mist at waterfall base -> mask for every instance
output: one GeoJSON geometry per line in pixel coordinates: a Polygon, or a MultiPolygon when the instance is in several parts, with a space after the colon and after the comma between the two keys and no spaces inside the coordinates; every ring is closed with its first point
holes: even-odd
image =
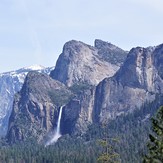
{"type": "Polygon", "coordinates": [[[60,130],[60,126],[61,122],[62,112],[63,106],[60,107],[59,115],[57,123],[57,127],[55,132],[51,138],[45,145],[46,146],[48,146],[56,142],[57,142],[58,139],[62,136],[60,130]]]}

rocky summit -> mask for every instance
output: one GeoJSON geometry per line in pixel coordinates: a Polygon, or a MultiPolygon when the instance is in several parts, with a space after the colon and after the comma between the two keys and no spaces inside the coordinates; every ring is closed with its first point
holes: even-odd
{"type": "Polygon", "coordinates": [[[163,94],[163,79],[159,70],[162,69],[163,62],[159,62],[163,56],[162,49],[163,51],[162,45],[160,45],[156,47],[140,48],[142,47],[133,48],[129,53],[127,58],[124,63],[121,67],[113,77],[104,79],[97,87],[96,92],[95,102],[94,109],[94,120],[97,121],[102,121],[100,122],[106,121],[111,118],[115,118],[116,116],[130,112],[137,108],[139,108],[147,101],[149,102],[154,100],[157,94],[163,94]]]}
{"type": "Polygon", "coordinates": [[[60,55],[58,60],[57,61],[55,69],[51,73],[51,77],[54,79],[58,80],[63,83],[70,87],[71,86],[75,83],[87,83],[91,85],[96,85],[105,78],[108,77],[113,76],[125,59],[128,53],[119,48],[109,43],[100,40],[96,40],[95,43],[95,47],[91,46],[79,41],[77,41],[73,40],[68,42],[64,45],[62,54],[60,55]]]}
{"type": "Polygon", "coordinates": [[[55,69],[51,71],[50,76],[34,72],[29,73],[26,78],[21,91],[15,95],[14,104],[11,116],[10,116],[8,132],[6,137],[11,142],[21,141],[26,140],[32,137],[36,138],[38,142],[44,141],[45,137],[56,128],[59,112],[59,108],[63,106],[60,127],[61,134],[80,135],[86,132],[91,124],[100,123],[107,123],[109,119],[114,119],[118,116],[128,114],[141,107],[146,102],[153,102],[158,94],[163,94],[163,46],[149,47],[146,48],[138,47],[131,49],[129,53],[110,43],[99,40],[95,40],[95,45],[91,46],[79,41],[71,40],[64,45],[63,50],[57,61],[55,69]]]}
{"type": "Polygon", "coordinates": [[[1,73],[0,76],[0,136],[4,136],[6,134],[7,130],[9,117],[11,113],[13,104],[14,94],[21,90],[23,84],[26,76],[28,72],[32,71],[36,71],[49,74],[52,69],[54,69],[54,67],[46,68],[42,66],[38,65],[35,65],[33,66],[22,68],[21,69],[9,72],[1,73]]]}

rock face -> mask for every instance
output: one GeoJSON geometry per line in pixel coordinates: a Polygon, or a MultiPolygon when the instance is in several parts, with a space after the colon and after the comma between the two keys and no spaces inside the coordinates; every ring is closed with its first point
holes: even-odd
{"type": "Polygon", "coordinates": [[[89,87],[83,90],[74,98],[66,105],[63,112],[62,129],[62,133],[77,134],[81,134],[86,131],[88,126],[92,123],[93,119],[92,119],[94,100],[95,88],[90,85],[96,85],[102,80],[107,77],[113,76],[122,64],[127,56],[127,52],[115,46],[110,43],[105,42],[101,40],[95,40],[95,44],[94,47],[78,41],[73,40],[68,42],[64,45],[62,54],[60,55],[55,68],[51,73],[51,77],[63,83],[72,88],[74,86],[78,85],[78,87],[74,89],[78,90],[83,83],[89,87]]]}
{"type": "Polygon", "coordinates": [[[29,71],[38,71],[40,72],[49,74],[51,70],[54,67],[48,68],[46,68],[42,66],[39,66],[35,65],[37,66],[33,66],[25,68],[24,68],[14,71],[4,73],[0,74],[0,136],[4,136],[6,133],[7,132],[8,120],[11,113],[13,103],[14,95],[17,92],[21,90],[24,80],[26,76],[29,71]]]}
{"type": "MultiPolygon", "coordinates": [[[[67,97],[71,96],[71,92],[68,90],[66,88],[63,84],[59,82],[54,80],[47,75],[36,72],[29,72],[25,80],[25,82],[20,92],[15,96],[13,109],[9,120],[9,126],[7,136],[9,142],[13,142],[25,140],[32,138],[36,138],[38,140],[36,141],[41,141],[45,135],[45,134],[49,132],[53,129],[56,124],[58,113],[58,108],[57,103],[59,105],[61,101],[60,99],[57,99],[55,92],[60,93],[62,93],[63,97],[63,91],[65,93],[67,97]]],[[[62,97],[58,97],[58,98],[62,98],[62,97]]]]}
{"type": "Polygon", "coordinates": [[[98,51],[98,57],[100,57],[100,59],[104,60],[114,65],[116,65],[120,67],[123,63],[126,58],[126,57],[128,53],[128,52],[123,50],[116,46],[110,43],[97,39],[96,39],[94,44],[95,47],[98,51]]]}
{"type": "Polygon", "coordinates": [[[92,114],[93,115],[94,97],[95,91],[95,87],[89,87],[91,88],[84,89],[79,92],[65,107],[63,114],[63,117],[61,125],[62,133],[65,134],[71,134],[80,135],[84,133],[85,133],[88,128],[89,125],[92,124],[93,120],[92,114]]]}
{"type": "Polygon", "coordinates": [[[96,85],[105,78],[108,77],[113,76],[115,72],[119,69],[119,67],[125,59],[128,53],[115,46],[97,39],[95,42],[95,47],[93,47],[84,43],[77,41],[73,40],[68,42],[64,45],[64,46],[62,54],[60,55],[58,60],[57,61],[55,69],[51,73],[51,77],[65,84],[69,87],[73,85],[75,83],[87,83],[91,85],[96,85]],[[112,57],[115,55],[117,57],[112,57]]]}
{"type": "Polygon", "coordinates": [[[48,75],[32,72],[28,74],[22,89],[15,97],[13,110],[10,119],[7,137],[10,142],[15,142],[18,140],[25,140],[33,137],[40,141],[42,141],[47,134],[55,128],[58,117],[58,111],[60,106],[64,106],[63,109],[61,121],[61,134],[70,134],[81,135],[87,130],[89,125],[93,123],[107,122],[109,119],[113,119],[122,114],[126,114],[142,106],[146,102],[154,101],[158,94],[163,94],[163,45],[161,45],[154,47],[143,48],[139,47],[131,49],[126,59],[126,52],[111,44],[100,40],[95,40],[95,47],[90,46],[74,40],[65,44],[62,54],[60,55],[55,69],[51,72],[50,77],[48,75]]]}
{"type": "MultiPolygon", "coordinates": [[[[74,94],[76,96],[69,101],[69,93],[68,97],[60,91],[56,90],[50,94],[46,94],[47,101],[52,100],[49,105],[53,108],[50,110],[57,110],[57,106],[65,105],[63,112],[63,117],[61,122],[63,134],[67,133],[71,134],[82,133],[86,131],[88,126],[93,121],[92,116],[94,100],[95,88],[90,85],[96,85],[102,80],[106,77],[112,76],[119,68],[122,63],[125,59],[128,53],[109,43],[99,40],[95,40],[95,47],[90,46],[81,42],[72,40],[68,42],[64,46],[63,51],[59,58],[57,62],[56,68],[52,71],[50,76],[55,79],[65,84],[71,88],[69,89],[74,89],[75,85],[76,86],[74,94]],[[53,95],[53,99],[49,98],[53,95]],[[112,59],[115,54],[114,60],[112,59]],[[62,104],[60,103],[62,100],[62,104]]],[[[21,141],[26,138],[28,134],[23,131],[20,126],[13,126],[10,124],[16,123],[20,121],[18,114],[22,114],[23,110],[20,108],[26,106],[26,112],[30,114],[30,108],[37,108],[43,106],[45,110],[49,110],[49,107],[45,105],[43,100],[38,100],[39,96],[44,97],[45,95],[41,90],[38,95],[33,93],[35,89],[42,88],[39,84],[39,79],[35,78],[38,82],[34,83],[33,84],[32,80],[28,80],[31,86],[36,84],[34,87],[30,88],[32,91],[32,99],[27,92],[23,91],[27,82],[26,81],[21,92],[17,95],[15,99],[13,112],[10,118],[9,130],[7,136],[11,142],[16,141],[15,133],[20,133],[18,137],[21,141]]],[[[40,125],[44,122],[37,120],[36,125],[27,127],[32,128],[30,132],[37,133],[33,134],[36,138],[39,131],[37,127],[38,125],[44,133],[49,132],[55,125],[55,123],[48,119],[50,125],[46,128],[40,125]]],[[[35,124],[35,118],[27,118],[31,124],[35,124]]],[[[56,115],[52,118],[56,121],[57,117],[57,112],[53,112],[52,115],[56,115]]],[[[42,118],[38,115],[36,115],[37,119],[42,118]]],[[[42,134],[42,137],[38,138],[41,140],[45,134],[42,134]]],[[[33,114],[38,114],[38,112],[33,112],[33,114]]],[[[25,117],[31,117],[31,113],[30,116],[28,115],[25,117]]],[[[40,112],[44,115],[41,111],[37,111],[40,112]]]]}
{"type": "Polygon", "coordinates": [[[154,100],[157,93],[162,95],[163,91],[162,71],[163,62],[160,62],[163,57],[163,46],[161,45],[157,47],[142,48],[140,47],[134,48],[130,51],[128,56],[122,67],[119,70],[113,77],[105,79],[97,86],[95,99],[94,112],[94,122],[105,122],[110,118],[114,118],[119,115],[123,113],[131,112],[133,109],[138,108],[145,102],[154,100]]]}

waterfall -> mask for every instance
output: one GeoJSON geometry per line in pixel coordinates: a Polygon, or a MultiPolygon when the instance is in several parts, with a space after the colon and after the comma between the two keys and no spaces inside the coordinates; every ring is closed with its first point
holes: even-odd
{"type": "Polygon", "coordinates": [[[57,126],[56,135],[60,135],[61,136],[60,130],[60,126],[62,113],[62,109],[63,107],[61,105],[60,110],[58,119],[57,126]]]}
{"type": "Polygon", "coordinates": [[[62,107],[61,105],[58,118],[56,131],[54,135],[52,137],[46,144],[45,146],[47,146],[56,142],[57,142],[57,140],[61,137],[60,128],[62,113],[63,105],[62,107]]]}

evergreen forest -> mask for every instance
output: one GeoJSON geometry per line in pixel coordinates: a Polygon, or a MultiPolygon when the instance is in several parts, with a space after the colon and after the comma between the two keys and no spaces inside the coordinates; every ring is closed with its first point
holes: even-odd
{"type": "Polygon", "coordinates": [[[87,132],[83,135],[64,135],[54,144],[47,147],[43,145],[37,144],[35,140],[31,140],[27,142],[22,142],[15,144],[9,144],[5,138],[1,139],[0,152],[0,162],[3,163],[67,163],[88,163],[105,162],[136,163],[143,162],[143,159],[147,160],[151,157],[147,154],[149,150],[147,144],[151,140],[155,139],[151,135],[153,134],[152,125],[154,122],[158,124],[161,122],[161,126],[163,121],[156,121],[150,119],[156,114],[158,109],[162,104],[162,96],[158,96],[156,100],[150,103],[146,102],[140,109],[136,109],[134,112],[122,115],[113,120],[111,120],[106,124],[94,124],[90,126],[87,132]]]}

